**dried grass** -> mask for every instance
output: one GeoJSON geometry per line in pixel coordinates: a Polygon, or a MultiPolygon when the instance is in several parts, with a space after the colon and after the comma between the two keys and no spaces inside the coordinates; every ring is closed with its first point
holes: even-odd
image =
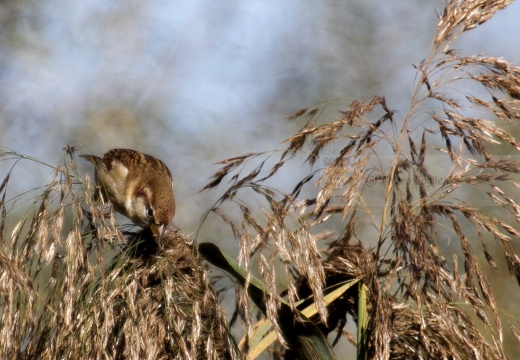
{"type": "MultiPolygon", "coordinates": [[[[77,171],[72,149],[68,148],[63,160],[54,170],[54,176],[50,184],[35,193],[34,212],[29,211],[21,221],[13,225],[9,215],[14,211],[5,200],[9,174],[1,188],[2,227],[0,257],[0,308],[1,312],[0,357],[6,359],[219,359],[236,358],[232,338],[228,333],[226,320],[208,280],[207,268],[191,247],[192,239],[170,230],[158,245],[149,231],[122,233],[115,224],[113,213],[93,201],[91,197],[94,192],[87,177],[80,177],[77,171]]],[[[20,158],[18,154],[3,152],[3,157],[20,158]]]]}
{"type": "MultiPolygon", "coordinates": [[[[288,283],[288,290],[283,294],[294,308],[298,299],[313,295],[320,314],[315,320],[325,334],[335,331],[341,337],[349,314],[357,321],[358,294],[352,289],[327,308],[322,301],[324,288],[360,277],[368,290],[369,317],[367,357],[377,359],[398,358],[505,359],[503,339],[505,326],[479,256],[480,251],[491,266],[497,266],[488,248],[500,246],[510,273],[520,284],[520,259],[510,244],[520,236],[518,186],[520,142],[505,129],[520,119],[520,69],[502,59],[478,56],[460,56],[450,45],[464,32],[477,27],[512,1],[449,1],[441,15],[430,55],[417,66],[417,77],[408,113],[398,119],[383,97],[353,101],[332,121],[320,117],[326,104],[300,110],[290,116],[288,120],[304,122],[302,129],[286,140],[287,146],[276,163],[263,172],[273,154],[253,153],[226,160],[205,189],[212,188],[229,178],[230,184],[214,211],[231,226],[240,246],[240,262],[251,271],[258,264],[263,281],[272,292],[268,299],[267,317],[275,324],[280,298],[275,292],[276,282],[281,278],[288,283]],[[294,174],[283,174],[286,164],[300,160],[313,168],[300,181],[296,180],[292,193],[284,194],[266,186],[264,181],[277,177],[294,178],[294,174]],[[238,205],[243,221],[232,221],[219,206],[228,200],[238,205]],[[250,190],[266,200],[261,212],[243,201],[250,190]],[[464,311],[460,303],[468,304],[480,320],[474,320],[464,311]],[[510,152],[509,156],[494,155],[498,145],[510,152]],[[330,244],[327,251],[319,250],[319,242],[326,238],[330,244]],[[437,172],[443,165],[447,167],[442,181],[437,181],[437,172]],[[500,212],[487,211],[486,202],[500,207],[500,212]],[[323,160],[332,150],[336,154],[331,161],[323,160]],[[311,185],[315,185],[317,196],[301,198],[314,191],[311,185]],[[339,195],[343,203],[335,201],[339,195]]],[[[295,355],[288,349],[277,347],[274,354],[290,359],[295,355]]],[[[247,293],[243,290],[241,304],[247,304],[247,293]]],[[[250,309],[243,307],[239,311],[247,314],[250,309]]]]}

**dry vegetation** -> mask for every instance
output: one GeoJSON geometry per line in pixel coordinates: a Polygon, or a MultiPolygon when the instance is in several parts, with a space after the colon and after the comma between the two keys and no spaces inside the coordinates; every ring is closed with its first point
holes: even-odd
{"type": "MultiPolygon", "coordinates": [[[[116,227],[112,212],[104,213],[105,209],[92,201],[94,191],[87,178],[79,179],[72,151],[68,148],[66,157],[55,169],[55,178],[40,193],[34,209],[16,221],[13,228],[9,214],[13,211],[5,201],[5,190],[9,180],[9,174],[2,185],[2,248],[0,254],[1,272],[1,300],[2,320],[0,353],[3,359],[113,359],[230,358],[234,348],[227,333],[227,324],[207,279],[207,269],[193,252],[190,238],[170,230],[158,245],[149,231],[123,233],[116,227]]],[[[17,154],[5,152],[4,158],[18,158],[17,154]]]]}
{"type": "MultiPolygon", "coordinates": [[[[249,154],[224,161],[224,165],[207,187],[213,187],[229,176],[232,183],[221,200],[239,204],[244,221],[231,227],[241,246],[240,260],[244,267],[258,266],[267,288],[274,294],[276,279],[288,281],[287,302],[293,304],[312,294],[319,310],[319,318],[314,319],[325,334],[335,331],[340,337],[349,315],[357,322],[359,293],[353,288],[327,309],[323,302],[323,289],[360,277],[367,292],[367,327],[365,356],[380,359],[409,358],[502,359],[506,357],[503,344],[504,328],[518,333],[514,325],[505,327],[493,293],[479,261],[480,251],[491,266],[497,266],[488,248],[500,246],[511,276],[520,282],[520,261],[511,244],[519,240],[520,209],[517,193],[520,186],[515,177],[520,170],[520,143],[505,129],[520,119],[520,69],[502,59],[478,56],[464,56],[451,49],[451,44],[459,35],[485,22],[497,11],[508,5],[510,1],[450,1],[441,15],[430,55],[417,66],[417,77],[408,113],[398,118],[382,97],[352,101],[334,121],[328,121],[321,116],[328,103],[301,110],[290,116],[290,121],[305,121],[301,130],[286,141],[288,146],[275,165],[263,154],[249,154]],[[302,181],[294,180],[294,190],[288,194],[279,194],[264,185],[271,177],[284,176],[284,165],[300,159],[314,168],[302,181]],[[266,198],[263,215],[240,200],[248,190],[266,198]],[[456,304],[470,304],[479,321],[471,317],[456,304]],[[317,186],[317,196],[304,197],[308,184],[317,186]],[[321,240],[329,240],[329,249],[323,252],[317,248],[321,240]],[[273,272],[274,264],[283,264],[286,272],[273,272]],[[510,154],[506,156],[492,154],[500,147],[510,154]],[[243,173],[246,166],[255,170],[243,173]]],[[[267,316],[274,322],[280,297],[269,296],[267,316]]],[[[247,304],[245,291],[241,304],[247,304]]]]}
{"type": "MultiPolygon", "coordinates": [[[[520,236],[517,174],[520,170],[520,143],[505,129],[520,119],[520,69],[499,58],[460,55],[450,46],[457,37],[488,20],[511,1],[449,1],[440,19],[430,55],[417,66],[417,77],[408,113],[399,118],[382,97],[351,101],[332,122],[321,116],[328,103],[297,111],[289,120],[305,122],[301,130],[290,138],[278,161],[263,153],[248,154],[223,161],[223,166],[204,189],[214,188],[229,177],[231,184],[212,211],[230,226],[240,245],[239,263],[248,271],[237,301],[246,336],[242,350],[246,352],[256,312],[250,300],[252,268],[257,267],[264,285],[260,316],[269,318],[277,329],[279,342],[271,347],[272,354],[289,359],[299,357],[286,333],[293,324],[284,323],[279,309],[301,309],[300,298],[316,305],[317,314],[311,319],[324,334],[337,333],[336,342],[344,335],[359,347],[358,358],[390,359],[505,359],[504,329],[518,334],[515,323],[505,324],[485,273],[481,259],[496,267],[491,249],[498,246],[511,274],[520,283],[520,260],[513,249],[520,236]],[[331,304],[325,304],[327,289],[352,281],[360,281],[331,304]],[[265,185],[277,177],[294,180],[293,190],[286,195],[265,185]],[[299,161],[312,169],[300,180],[283,170],[299,161]],[[343,330],[350,317],[364,330],[355,337],[343,330]],[[238,206],[242,219],[236,221],[224,211],[227,203],[238,206]],[[260,209],[244,201],[246,191],[265,201],[260,209]],[[277,285],[281,279],[287,283],[287,290],[278,295],[277,285]],[[507,150],[508,156],[493,154],[500,147],[507,150]],[[440,168],[443,181],[436,181],[440,168]]],[[[36,198],[34,206],[19,216],[19,201],[6,201],[10,172],[0,186],[0,357],[11,359],[90,359],[237,358],[234,342],[208,279],[208,270],[189,238],[173,230],[158,245],[147,231],[135,233],[117,228],[112,212],[91,199],[95,191],[88,178],[77,171],[74,150],[67,147],[63,161],[55,167],[50,184],[23,196],[36,198]]],[[[24,157],[13,152],[2,152],[2,161],[17,161],[24,157]]],[[[294,310],[294,322],[305,323],[305,317],[294,310]]]]}

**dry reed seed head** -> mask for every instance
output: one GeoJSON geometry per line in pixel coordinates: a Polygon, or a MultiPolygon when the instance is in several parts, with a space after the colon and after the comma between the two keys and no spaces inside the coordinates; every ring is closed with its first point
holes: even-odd
{"type": "MultiPolygon", "coordinates": [[[[495,157],[488,146],[506,143],[519,152],[520,148],[517,140],[493,121],[470,115],[475,108],[506,121],[518,118],[519,70],[500,59],[476,57],[460,57],[456,51],[449,50],[449,45],[458,35],[487,21],[493,13],[505,7],[511,1],[449,1],[440,19],[433,53],[446,43],[445,57],[437,60],[433,55],[419,66],[420,81],[418,87],[425,86],[427,91],[416,97],[402,129],[400,139],[394,141],[384,134],[381,125],[390,119],[393,124],[393,112],[388,109],[383,98],[375,98],[370,102],[353,101],[339,120],[320,125],[317,114],[322,114],[323,106],[303,109],[291,115],[290,120],[304,119],[305,125],[298,133],[286,140],[287,146],[274,172],[281,171],[288,158],[293,159],[309,147],[308,163],[314,165],[325,148],[342,137],[352,139],[336,159],[327,166],[318,182],[321,187],[318,198],[304,203],[315,206],[313,224],[324,224],[333,190],[345,184],[349,206],[344,207],[344,220],[351,214],[342,239],[335,242],[329,258],[323,264],[327,285],[360,275],[368,288],[370,306],[375,307],[369,342],[372,355],[376,358],[438,357],[443,358],[504,358],[502,342],[502,326],[493,294],[477,259],[471,239],[463,223],[466,218],[474,227],[488,261],[493,262],[485,245],[492,237],[502,246],[510,271],[518,277],[518,257],[510,247],[511,236],[517,236],[519,206],[517,201],[496,185],[510,180],[509,175],[518,172],[520,162],[495,157]],[[384,213],[385,220],[375,224],[380,234],[377,251],[370,260],[354,262],[348,256],[355,248],[351,239],[356,236],[357,203],[352,200],[359,196],[365,168],[368,163],[360,152],[373,145],[373,153],[383,142],[389,142],[396,157],[389,170],[382,171],[380,178],[386,185],[389,210],[384,213]],[[487,214],[457,199],[455,194],[462,184],[485,188],[487,196],[515,216],[515,224],[487,214]],[[452,169],[438,189],[423,185],[433,178],[429,170],[431,136],[439,134],[445,147],[437,151],[450,156],[452,169]],[[436,101],[439,107],[430,111],[439,129],[423,129],[419,147],[411,123],[428,98],[436,101]],[[488,100],[462,91],[455,96],[446,91],[446,85],[454,89],[453,79],[472,79],[491,94],[488,100]],[[467,315],[451,303],[462,300],[466,301],[487,326],[493,329],[488,343],[467,315]],[[458,257],[453,251],[451,255],[452,267],[448,266],[442,242],[447,237],[460,243],[464,267],[460,270],[458,257]],[[374,121],[366,120],[378,104],[383,110],[383,115],[374,121]],[[342,134],[346,126],[362,128],[358,134],[342,134]],[[419,183],[417,197],[407,179],[416,179],[419,183]],[[409,154],[405,156],[404,140],[409,148],[409,154]],[[344,157],[352,159],[347,166],[344,157]],[[504,100],[503,94],[512,97],[504,100]],[[495,324],[491,325],[490,314],[495,324]]],[[[268,239],[275,242],[282,261],[288,261],[295,252],[292,248],[297,237],[285,228],[282,221],[272,221],[268,239]]],[[[300,298],[311,292],[307,274],[300,273],[300,298]]],[[[314,173],[296,184],[292,194],[295,198],[302,192],[302,187],[313,179],[314,173]]],[[[234,175],[235,184],[244,185],[259,174],[255,173],[253,177],[234,175]]],[[[345,301],[343,313],[355,313],[355,296],[351,302],[345,301]]],[[[332,304],[328,323],[337,325],[338,321],[332,321],[340,304],[332,304]]],[[[242,239],[258,239],[253,234],[242,239]]],[[[289,286],[288,294],[295,291],[289,286]]],[[[239,194],[234,187],[233,196],[239,194]]]]}
{"type": "Polygon", "coordinates": [[[176,355],[186,358],[201,358],[202,354],[211,358],[219,358],[230,346],[225,341],[225,320],[216,303],[216,298],[207,284],[204,274],[205,270],[196,258],[192,254],[185,237],[169,233],[166,241],[171,243],[161,244],[166,247],[159,257],[132,260],[126,266],[123,262],[123,274],[120,267],[114,269],[115,273],[110,282],[106,282],[105,286],[113,292],[112,298],[120,300],[116,302],[110,301],[106,310],[116,311],[115,318],[124,323],[124,337],[121,341],[125,348],[121,354],[125,354],[140,357],[147,356],[152,352],[158,359],[176,355]],[[156,339],[167,339],[166,344],[156,339]]]}
{"type": "Polygon", "coordinates": [[[464,32],[475,28],[487,21],[498,11],[511,4],[513,0],[485,1],[487,0],[452,0],[447,3],[442,14],[440,15],[436,33],[434,46],[438,47],[445,42],[451,42],[464,32]]]}
{"type": "MultiPolygon", "coordinates": [[[[398,211],[394,212],[394,245],[401,244],[402,248],[396,247],[398,256],[396,263],[409,273],[403,279],[409,280],[400,282],[406,294],[416,300],[420,309],[424,301],[433,302],[429,290],[451,301],[455,300],[454,291],[469,299],[477,313],[488,325],[489,322],[482,311],[484,304],[480,299],[471,279],[459,277],[456,268],[453,275],[445,269],[446,263],[442,251],[438,248],[435,231],[433,229],[435,216],[445,217],[458,211],[470,218],[478,218],[478,211],[467,207],[450,207],[431,200],[424,186],[420,188],[421,206],[418,214],[412,205],[413,200],[407,186],[407,195],[403,198],[398,191],[393,194],[398,211]],[[465,289],[470,284],[471,293],[465,289]]],[[[446,118],[439,120],[445,131],[443,135],[449,145],[449,137],[453,135],[467,137],[472,143],[465,143],[470,148],[485,153],[485,148],[481,147],[480,142],[492,142],[492,138],[487,135],[491,132],[508,137],[498,129],[492,128],[489,122],[476,121],[453,112],[445,112],[446,118]],[[476,126],[477,132],[473,130],[476,126]]],[[[431,179],[425,160],[426,139],[423,132],[420,148],[416,147],[414,141],[409,139],[411,161],[400,159],[396,164],[394,187],[404,182],[408,173],[413,170],[415,178],[431,179]]],[[[506,173],[470,175],[470,167],[464,169],[458,164],[458,160],[465,160],[449,146],[449,152],[458,170],[451,173],[449,178],[443,185],[446,191],[438,197],[442,199],[454,190],[453,185],[464,182],[475,185],[507,180],[506,173]]],[[[322,207],[327,204],[327,185],[331,190],[345,182],[345,162],[338,159],[324,171],[327,177],[316,203],[322,207]]],[[[268,227],[276,234],[281,228],[283,236],[274,236],[269,239],[279,239],[278,250],[281,258],[286,260],[290,258],[287,244],[295,237],[289,236],[279,220],[276,225],[268,227]]],[[[483,163],[469,160],[466,164],[483,169],[516,169],[517,163],[488,159],[483,163]]],[[[388,354],[389,350],[386,330],[374,334],[373,344],[380,344],[382,349],[379,353],[388,354]]],[[[471,271],[481,274],[472,255],[473,250],[467,247],[466,254],[466,272],[471,271]]],[[[356,168],[358,175],[348,181],[352,184],[357,184],[363,178],[361,169],[369,162],[363,159],[356,168]]],[[[357,137],[361,144],[377,144],[368,140],[376,127],[372,127],[363,137],[357,137]]],[[[305,130],[301,137],[293,137],[288,149],[295,146],[294,139],[303,139],[316,131],[316,127],[305,130]]],[[[295,186],[293,194],[299,194],[303,185],[310,181],[313,176],[307,176],[295,186]]],[[[321,128],[315,143],[329,141],[321,128]]],[[[485,279],[479,275],[476,281],[480,288],[487,289],[485,279]]],[[[393,315],[379,309],[381,322],[393,315]]],[[[404,342],[403,348],[415,349],[416,345],[404,342]]],[[[420,322],[426,323],[426,313],[419,313],[420,322]]],[[[351,143],[342,154],[342,157],[355,147],[351,143]]],[[[311,155],[314,160],[321,149],[319,144],[313,148],[319,150],[311,155]]],[[[255,223],[250,217],[251,211],[246,212],[249,225],[255,223]]],[[[347,189],[346,194],[356,194],[355,187],[347,189]]],[[[258,245],[260,236],[248,236],[242,239],[256,239],[258,245]]],[[[391,352],[395,354],[403,349],[395,346],[391,352]]],[[[494,300],[486,294],[486,303],[491,304],[494,300]]],[[[459,105],[446,99],[445,102],[452,106],[459,105]]],[[[500,324],[496,311],[494,315],[496,324],[500,324]]],[[[449,354],[442,348],[436,348],[440,353],[449,354]]],[[[387,281],[385,285],[389,290],[392,281],[387,281]]],[[[420,351],[430,352],[430,345],[420,351]]],[[[427,344],[428,338],[423,336],[421,341],[427,344]]],[[[325,181],[325,174],[319,181],[325,181]]],[[[321,217],[321,211],[314,214],[321,217]]],[[[253,226],[260,234],[259,227],[253,226]]],[[[303,146],[303,142],[298,141],[299,146],[303,146]]],[[[374,294],[379,293],[374,286],[374,294]]],[[[336,137],[338,133],[333,133],[332,138],[336,137]]],[[[506,223],[501,223],[506,230],[506,223]]],[[[458,231],[458,236],[464,235],[458,231]]],[[[467,342],[469,347],[474,346],[467,342]]]]}
{"type": "Polygon", "coordinates": [[[277,336],[280,343],[285,344],[285,340],[283,338],[281,334],[280,324],[278,322],[278,310],[280,306],[280,300],[277,295],[276,282],[276,276],[272,269],[270,265],[271,261],[269,263],[262,254],[260,256],[259,269],[265,284],[266,288],[267,299],[265,299],[267,318],[271,321],[273,325],[276,330],[277,336]]]}
{"type": "MultiPolygon", "coordinates": [[[[0,290],[5,284],[10,306],[3,308],[1,321],[10,333],[0,337],[9,341],[2,341],[1,356],[8,358],[95,358],[113,357],[162,359],[176,357],[213,359],[237,357],[232,348],[224,315],[207,280],[206,269],[189,245],[189,238],[171,232],[153,256],[133,258],[131,252],[120,254],[106,267],[108,262],[114,255],[103,240],[116,241],[123,238],[109,214],[108,221],[103,209],[92,201],[88,178],[83,188],[71,180],[80,178],[77,173],[68,171],[69,158],[65,158],[56,172],[61,174],[42,190],[34,210],[27,213],[28,230],[24,228],[25,219],[17,222],[10,237],[1,236],[0,259],[3,271],[0,276],[0,290]],[[83,205],[89,210],[90,221],[84,221],[83,205]],[[19,346],[22,342],[26,344],[23,354],[19,354],[19,346]],[[178,333],[172,332],[177,327],[178,333]]],[[[6,213],[2,221],[7,222],[9,218],[6,213]]],[[[10,224],[4,224],[6,230],[10,224]]]]}
{"type": "MultiPolygon", "coordinates": [[[[462,116],[449,110],[441,121],[445,130],[443,137],[458,136],[467,140],[465,146],[485,155],[484,161],[464,158],[459,150],[450,147],[447,139],[449,152],[454,162],[454,169],[442,185],[444,189],[435,201],[424,187],[420,188],[421,207],[416,209],[407,186],[407,193],[394,192],[394,207],[391,226],[394,235],[392,243],[395,247],[397,271],[390,266],[390,273],[396,274],[384,283],[386,295],[397,279],[408,302],[399,303],[397,298],[384,301],[380,294],[378,275],[372,276],[371,303],[377,305],[370,341],[371,351],[381,357],[406,358],[413,354],[419,357],[433,354],[443,357],[463,358],[476,356],[480,358],[504,358],[502,325],[494,296],[478,262],[472,245],[460,223],[460,217],[468,219],[475,227],[482,242],[486,259],[490,259],[481,231],[492,233],[501,244],[509,244],[510,238],[506,233],[517,234],[516,228],[505,221],[483,214],[479,209],[463,204],[441,203],[462,183],[473,185],[487,185],[507,181],[509,174],[518,172],[519,163],[508,159],[494,159],[483,145],[495,142],[493,136],[498,136],[515,146],[515,140],[491,122],[462,116]],[[438,216],[452,219],[452,227],[462,247],[465,268],[462,276],[459,272],[457,257],[453,254],[451,271],[447,266],[443,251],[438,245],[439,235],[436,229],[438,216]],[[485,341],[470,319],[457,308],[444,305],[462,298],[471,304],[478,317],[489,327],[497,330],[490,335],[491,343],[485,341]],[[410,305],[414,314],[396,326],[397,313],[410,305]],[[488,169],[494,171],[487,173],[472,173],[488,169]],[[487,313],[486,309],[491,310],[492,321],[487,313]]],[[[426,141],[423,133],[419,150],[413,141],[409,139],[411,161],[401,160],[396,163],[394,187],[404,182],[409,171],[417,171],[413,176],[431,180],[425,153],[426,141]]],[[[493,186],[494,194],[488,194],[495,201],[510,208],[513,214],[518,214],[518,204],[497,187],[493,186]]],[[[503,245],[510,271],[517,276],[520,268],[518,258],[511,249],[503,245]]],[[[335,180],[333,176],[338,172],[337,180],[342,178],[338,166],[343,162],[337,161],[334,168],[326,168],[332,184],[335,180]]],[[[330,266],[325,262],[325,278],[330,282],[331,276],[326,269],[333,269],[336,276],[340,267],[336,265],[330,266]]],[[[287,249],[290,237],[284,236],[278,248],[287,249]]],[[[283,260],[290,258],[289,251],[279,251],[283,260]]],[[[345,312],[355,312],[355,308],[347,303],[345,312]]],[[[304,178],[295,188],[295,193],[300,193],[304,178]]],[[[326,198],[326,182],[320,195],[326,198]]],[[[330,319],[337,314],[333,310],[328,320],[335,325],[330,319]]],[[[454,107],[455,102],[444,101],[454,107]]],[[[337,263],[345,265],[345,259],[337,263]]],[[[351,272],[357,266],[349,266],[351,272]]]]}

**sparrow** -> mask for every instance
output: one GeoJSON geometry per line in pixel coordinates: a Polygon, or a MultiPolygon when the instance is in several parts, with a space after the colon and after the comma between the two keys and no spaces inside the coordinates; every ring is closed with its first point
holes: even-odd
{"type": "Polygon", "coordinates": [[[171,223],[175,213],[175,203],[172,176],[166,165],[160,160],[152,156],[130,149],[113,149],[104,154],[102,158],[92,155],[79,155],[94,164],[96,181],[101,190],[102,196],[106,196],[116,211],[126,216],[136,225],[146,228],[150,228],[157,237],[162,237],[166,229],[171,223]]]}

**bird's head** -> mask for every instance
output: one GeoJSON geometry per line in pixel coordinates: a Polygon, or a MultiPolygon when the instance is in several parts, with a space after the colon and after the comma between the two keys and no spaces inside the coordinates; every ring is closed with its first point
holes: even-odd
{"type": "Polygon", "coordinates": [[[166,229],[171,223],[175,213],[175,203],[170,183],[158,181],[151,181],[138,189],[132,196],[131,205],[129,208],[130,219],[136,224],[146,228],[149,227],[156,236],[161,237],[166,229]]]}

